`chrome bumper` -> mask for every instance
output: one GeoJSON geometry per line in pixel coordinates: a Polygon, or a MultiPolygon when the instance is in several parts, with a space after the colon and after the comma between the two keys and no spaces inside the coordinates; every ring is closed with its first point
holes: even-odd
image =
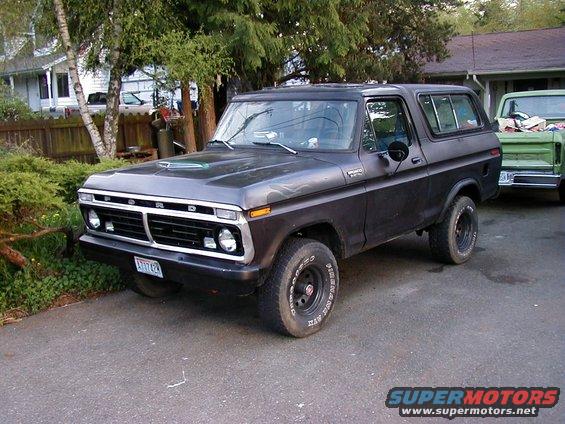
{"type": "Polygon", "coordinates": [[[504,187],[528,188],[557,189],[561,182],[562,176],[558,174],[544,173],[529,171],[511,171],[501,170],[499,181],[499,186],[504,187]]]}

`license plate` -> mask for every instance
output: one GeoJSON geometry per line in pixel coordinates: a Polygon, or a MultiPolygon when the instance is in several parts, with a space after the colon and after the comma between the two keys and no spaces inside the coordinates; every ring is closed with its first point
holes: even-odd
{"type": "Polygon", "coordinates": [[[499,184],[510,183],[513,181],[513,175],[511,172],[501,171],[499,179],[499,184]]]}
{"type": "Polygon", "coordinates": [[[137,271],[142,273],[161,278],[163,278],[163,274],[159,262],[135,256],[134,259],[137,271]]]}

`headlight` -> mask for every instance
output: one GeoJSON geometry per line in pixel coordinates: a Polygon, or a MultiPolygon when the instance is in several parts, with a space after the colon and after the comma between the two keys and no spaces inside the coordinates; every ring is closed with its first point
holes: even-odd
{"type": "Polygon", "coordinates": [[[79,192],[78,195],[78,197],[79,201],[84,202],[92,202],[94,199],[94,195],[90,193],[79,192]]]}
{"type": "Polygon", "coordinates": [[[230,253],[235,251],[237,248],[237,243],[235,238],[230,230],[226,228],[222,228],[219,233],[218,237],[218,241],[223,250],[230,253]]]}
{"type": "Polygon", "coordinates": [[[101,223],[100,219],[96,212],[94,210],[90,209],[87,214],[87,219],[88,223],[93,229],[97,229],[100,227],[101,223]]]}

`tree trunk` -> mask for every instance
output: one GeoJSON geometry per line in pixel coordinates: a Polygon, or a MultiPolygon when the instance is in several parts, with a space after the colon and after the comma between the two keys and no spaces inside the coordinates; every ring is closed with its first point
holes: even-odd
{"type": "Polygon", "coordinates": [[[4,257],[6,260],[22,269],[28,264],[27,258],[18,251],[3,243],[0,243],[0,256],[4,257]]]}
{"type": "Polygon", "coordinates": [[[184,140],[186,148],[188,153],[196,152],[196,144],[194,126],[192,109],[190,95],[190,91],[189,84],[183,82],[181,85],[182,109],[183,107],[184,121],[183,127],[184,133],[184,140]]]}
{"type": "Polygon", "coordinates": [[[119,117],[120,94],[122,83],[122,74],[120,64],[120,59],[121,53],[120,46],[122,34],[122,24],[120,14],[120,0],[115,0],[111,17],[113,37],[113,45],[110,54],[110,79],[108,87],[107,96],[106,112],[104,120],[104,143],[109,157],[115,157],[117,148],[117,141],[119,117]]]}
{"type": "Polygon", "coordinates": [[[201,96],[201,101],[199,111],[199,126],[201,137],[201,142],[202,146],[199,146],[201,151],[203,149],[207,142],[211,140],[216,129],[216,119],[214,99],[214,94],[211,86],[206,86],[201,88],[202,95],[201,96]]]}
{"type": "Polygon", "coordinates": [[[70,38],[66,15],[62,2],[62,0],[53,0],[54,9],[58,25],[58,30],[65,52],[68,64],[69,72],[78,103],[81,116],[85,126],[89,134],[96,153],[99,158],[103,158],[108,157],[108,153],[102,140],[98,129],[94,123],[92,117],[89,112],[86,100],[80,79],[77,66],[77,57],[70,38]]]}

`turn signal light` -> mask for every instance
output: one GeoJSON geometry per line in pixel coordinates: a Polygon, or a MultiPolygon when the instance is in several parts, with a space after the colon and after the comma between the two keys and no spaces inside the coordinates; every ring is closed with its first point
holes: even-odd
{"type": "Polygon", "coordinates": [[[271,212],[271,208],[270,206],[266,206],[266,207],[261,208],[250,211],[250,217],[254,218],[266,215],[270,213],[271,212]]]}

